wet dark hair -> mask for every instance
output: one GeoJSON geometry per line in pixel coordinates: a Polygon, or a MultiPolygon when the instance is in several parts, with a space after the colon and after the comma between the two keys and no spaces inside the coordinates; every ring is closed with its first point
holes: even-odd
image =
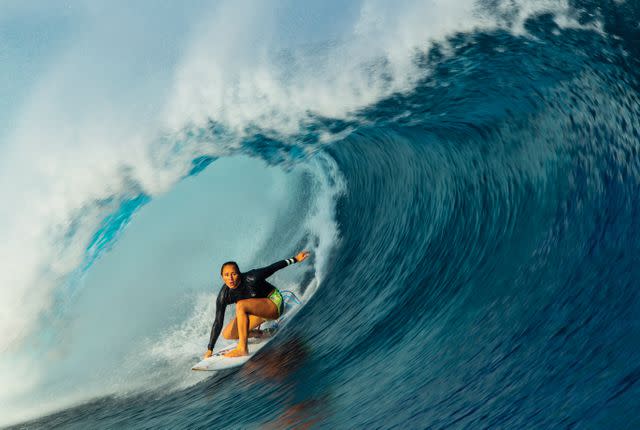
{"type": "Polygon", "coordinates": [[[238,265],[235,261],[228,261],[224,263],[223,263],[220,270],[221,277],[223,272],[224,267],[228,265],[232,265],[235,266],[237,272],[238,272],[239,275],[241,272],[238,265]]]}

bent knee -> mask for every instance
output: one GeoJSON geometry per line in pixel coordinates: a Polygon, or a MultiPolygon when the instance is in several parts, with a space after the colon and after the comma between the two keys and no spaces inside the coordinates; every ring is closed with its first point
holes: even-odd
{"type": "Polygon", "coordinates": [[[224,329],[222,333],[222,337],[228,340],[233,339],[237,339],[237,336],[233,336],[233,330],[231,329],[224,329]]]}
{"type": "Polygon", "coordinates": [[[236,303],[236,313],[240,312],[243,313],[245,312],[247,307],[245,301],[246,300],[241,300],[236,303]]]}

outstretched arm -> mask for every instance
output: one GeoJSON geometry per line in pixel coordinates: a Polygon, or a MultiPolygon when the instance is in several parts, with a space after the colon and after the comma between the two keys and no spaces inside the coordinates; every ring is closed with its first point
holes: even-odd
{"type": "Polygon", "coordinates": [[[215,344],[219,336],[222,329],[227,304],[225,298],[224,289],[226,288],[222,287],[216,301],[216,313],[213,325],[211,330],[207,353],[206,353],[204,358],[207,358],[211,356],[215,344]]]}
{"type": "Polygon", "coordinates": [[[277,271],[291,264],[305,260],[309,255],[309,251],[300,251],[295,257],[284,260],[279,261],[269,266],[257,269],[253,271],[258,278],[266,279],[272,275],[277,271]]]}

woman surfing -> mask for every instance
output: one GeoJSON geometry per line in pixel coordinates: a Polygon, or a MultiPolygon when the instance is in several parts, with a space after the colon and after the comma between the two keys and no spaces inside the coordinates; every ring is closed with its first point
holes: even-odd
{"type": "Polygon", "coordinates": [[[282,260],[264,268],[255,269],[242,273],[236,262],[232,261],[225,262],[221,267],[221,274],[224,284],[221,288],[216,301],[216,313],[209,340],[208,349],[204,356],[205,359],[212,356],[214,346],[220,334],[223,325],[226,306],[235,303],[236,307],[236,317],[226,326],[222,332],[223,337],[227,339],[238,339],[237,348],[223,355],[227,357],[236,357],[248,355],[247,342],[249,331],[257,327],[266,320],[279,319],[283,309],[283,298],[278,289],[265,280],[277,271],[291,264],[302,262],[309,256],[309,251],[302,251],[292,258],[282,260]]]}

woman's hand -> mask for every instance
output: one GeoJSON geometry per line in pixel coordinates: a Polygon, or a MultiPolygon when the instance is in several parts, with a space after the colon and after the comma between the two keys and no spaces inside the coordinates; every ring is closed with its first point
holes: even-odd
{"type": "Polygon", "coordinates": [[[207,350],[207,351],[204,356],[204,359],[206,359],[212,356],[212,350],[207,350]]]}
{"type": "Polygon", "coordinates": [[[309,251],[302,251],[296,255],[295,258],[295,259],[297,262],[301,262],[306,259],[309,255],[310,254],[309,251]]]}

